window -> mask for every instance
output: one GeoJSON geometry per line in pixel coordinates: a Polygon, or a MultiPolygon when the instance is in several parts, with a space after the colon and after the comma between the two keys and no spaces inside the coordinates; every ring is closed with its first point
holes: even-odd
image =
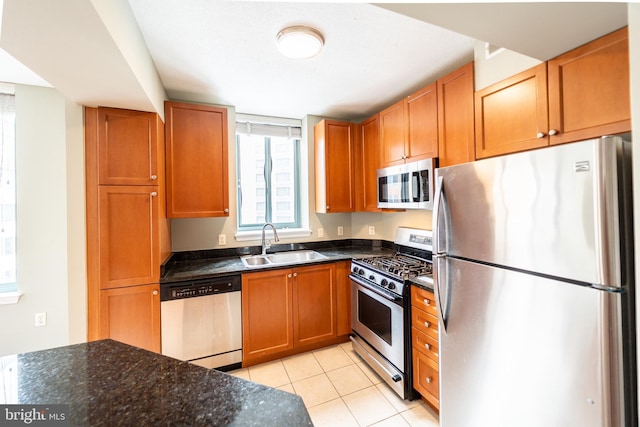
{"type": "Polygon", "coordinates": [[[0,292],[17,292],[16,275],[16,174],[15,170],[16,162],[15,123],[15,98],[13,94],[0,93],[0,292]]]}
{"type": "Polygon", "coordinates": [[[271,222],[278,228],[301,228],[301,223],[299,167],[300,161],[300,126],[283,125],[250,121],[239,121],[236,125],[237,151],[238,230],[253,230],[261,228],[265,222],[271,222]]]}

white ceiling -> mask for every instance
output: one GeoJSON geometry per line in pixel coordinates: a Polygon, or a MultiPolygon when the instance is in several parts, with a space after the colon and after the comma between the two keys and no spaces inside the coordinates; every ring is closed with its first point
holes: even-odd
{"type": "Polygon", "coordinates": [[[170,98],[192,100],[236,106],[238,112],[299,118],[307,114],[345,118],[365,116],[388,104],[399,96],[473,59],[473,40],[445,29],[364,3],[353,4],[246,2],[199,0],[129,0],[146,42],[170,98]],[[289,25],[306,25],[314,27],[324,35],[325,47],[318,56],[307,60],[287,59],[279,53],[274,42],[277,32],[289,25]]]}
{"type": "Polygon", "coordinates": [[[160,111],[162,106],[153,92],[174,99],[236,106],[237,112],[296,118],[309,114],[355,120],[363,118],[473,59],[474,40],[486,41],[543,60],[626,25],[626,3],[392,4],[291,2],[199,0],[9,0],[4,0],[0,44],[0,81],[53,86],[76,103],[160,111]],[[279,30],[288,25],[311,25],[323,33],[327,44],[321,54],[309,60],[293,60],[282,57],[276,50],[274,39],[279,30]],[[11,62],[21,68],[22,72],[7,73],[11,62]]]}

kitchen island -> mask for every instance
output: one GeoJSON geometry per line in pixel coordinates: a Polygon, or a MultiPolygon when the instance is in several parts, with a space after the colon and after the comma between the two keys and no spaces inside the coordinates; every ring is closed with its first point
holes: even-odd
{"type": "Polygon", "coordinates": [[[231,426],[303,426],[312,424],[302,400],[299,396],[244,380],[215,370],[211,370],[111,340],[103,340],[11,356],[0,357],[2,381],[5,387],[5,403],[31,405],[69,405],[69,425],[94,426],[138,425],[231,426]]]}

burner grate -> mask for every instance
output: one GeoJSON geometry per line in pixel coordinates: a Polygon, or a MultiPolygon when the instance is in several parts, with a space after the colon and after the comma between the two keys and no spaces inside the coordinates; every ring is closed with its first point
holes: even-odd
{"type": "Polygon", "coordinates": [[[431,263],[425,260],[405,255],[397,254],[390,256],[384,256],[362,259],[361,261],[368,265],[372,268],[392,275],[404,280],[410,278],[418,276],[431,274],[432,270],[431,263]]]}

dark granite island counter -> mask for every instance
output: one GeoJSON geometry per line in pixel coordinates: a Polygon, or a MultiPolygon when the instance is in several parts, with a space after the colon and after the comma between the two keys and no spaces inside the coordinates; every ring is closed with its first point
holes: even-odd
{"type": "Polygon", "coordinates": [[[14,383],[18,393],[9,393],[9,404],[49,405],[68,404],[70,425],[93,426],[295,426],[313,425],[299,396],[244,380],[215,370],[207,369],[111,340],[93,342],[10,356],[0,357],[0,361],[5,367],[17,359],[16,369],[0,371],[4,385],[14,383]]]}

